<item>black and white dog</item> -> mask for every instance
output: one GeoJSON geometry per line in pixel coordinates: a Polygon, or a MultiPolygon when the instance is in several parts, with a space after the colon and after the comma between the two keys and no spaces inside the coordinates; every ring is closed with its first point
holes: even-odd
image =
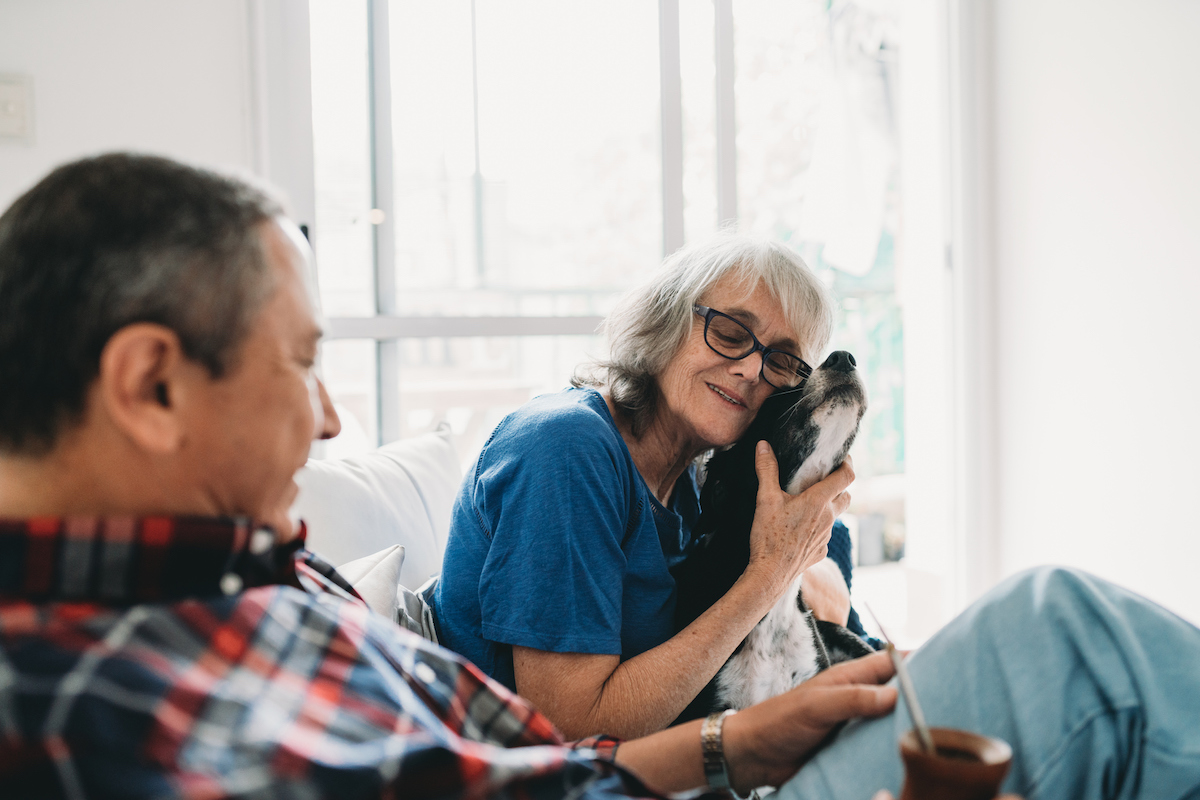
{"type": "MultiPolygon", "coordinates": [[[[801,390],[778,392],[767,399],[744,435],[733,446],[710,457],[701,494],[702,512],[695,532],[699,540],[692,553],[674,571],[677,587],[676,629],[680,631],[726,594],[749,564],[750,538],[758,487],[754,464],[756,443],[766,438],[777,456],[781,488],[796,495],[822,479],[843,462],[857,432],[866,404],[865,391],[851,354],[837,350],[815,371],[801,390]]],[[[802,599],[800,577],[774,607],[755,627],[704,690],[681,715],[678,721],[697,718],[718,710],[744,708],[784,692],[834,663],[874,652],[858,636],[840,625],[815,620],[802,599]]]]}

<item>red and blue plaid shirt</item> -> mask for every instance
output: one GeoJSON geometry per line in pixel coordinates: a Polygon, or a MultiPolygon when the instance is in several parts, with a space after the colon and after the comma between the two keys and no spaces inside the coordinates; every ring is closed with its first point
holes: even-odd
{"type": "Polygon", "coordinates": [[[327,564],[303,548],[303,537],[278,547],[269,531],[253,529],[246,521],[199,518],[49,518],[0,522],[0,793],[4,798],[165,797],[210,798],[242,797],[549,798],[654,796],[633,777],[611,763],[614,740],[591,740],[568,747],[545,717],[460,658],[370,612],[347,582],[327,564]]]}

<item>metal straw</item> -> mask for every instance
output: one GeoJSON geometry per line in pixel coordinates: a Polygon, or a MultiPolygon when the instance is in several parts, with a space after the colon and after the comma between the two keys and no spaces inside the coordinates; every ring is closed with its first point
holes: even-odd
{"type": "Polygon", "coordinates": [[[926,753],[932,755],[936,755],[936,747],[928,728],[909,674],[899,653],[871,608],[864,602],[864,606],[870,614],[884,639],[886,643],[886,648],[894,666],[902,695],[903,695],[921,747],[926,753]]]}

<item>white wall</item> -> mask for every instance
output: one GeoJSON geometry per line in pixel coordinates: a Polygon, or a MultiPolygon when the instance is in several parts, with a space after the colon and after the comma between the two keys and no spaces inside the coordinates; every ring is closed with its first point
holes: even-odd
{"type": "Polygon", "coordinates": [[[1194,52],[1200,29],[1200,4],[1181,0],[1005,0],[994,3],[994,251],[996,273],[999,542],[1003,574],[1046,561],[1078,565],[1125,584],[1200,622],[1200,256],[1200,67],[1194,52]]]}
{"type": "Polygon", "coordinates": [[[201,164],[248,170],[254,169],[247,0],[204,0],[200,2],[153,0],[3,0],[0,4],[0,72],[32,75],[34,99],[34,142],[30,145],[0,141],[0,210],[54,166],[82,155],[115,149],[127,149],[164,154],[201,164]]]}

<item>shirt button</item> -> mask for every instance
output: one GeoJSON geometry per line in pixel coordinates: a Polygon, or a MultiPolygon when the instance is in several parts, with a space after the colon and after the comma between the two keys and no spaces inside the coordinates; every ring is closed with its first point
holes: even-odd
{"type": "Polygon", "coordinates": [[[234,595],[241,591],[243,587],[243,581],[241,577],[233,572],[224,574],[220,581],[220,588],[223,593],[228,596],[234,595]]]}
{"type": "Polygon", "coordinates": [[[263,528],[259,528],[252,534],[249,545],[249,549],[252,554],[259,555],[264,553],[271,549],[274,543],[275,538],[273,533],[269,529],[263,528]]]}
{"type": "Polygon", "coordinates": [[[437,679],[436,672],[427,664],[423,662],[418,662],[414,669],[415,676],[421,681],[427,684],[434,684],[437,679]]]}

